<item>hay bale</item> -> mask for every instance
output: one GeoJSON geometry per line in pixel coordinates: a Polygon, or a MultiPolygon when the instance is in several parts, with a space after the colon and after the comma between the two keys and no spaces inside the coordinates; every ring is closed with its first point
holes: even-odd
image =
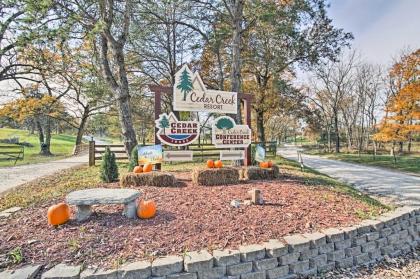
{"type": "Polygon", "coordinates": [[[279,167],[276,165],[274,165],[270,168],[262,168],[255,166],[246,167],[242,169],[241,174],[241,179],[250,180],[270,180],[278,178],[280,174],[279,171],[279,167]]]}
{"type": "Polygon", "coordinates": [[[149,172],[147,173],[128,173],[123,176],[120,181],[121,187],[151,186],[164,187],[177,187],[177,181],[174,175],[170,173],[164,172],[149,172]]]}
{"type": "Polygon", "coordinates": [[[235,184],[239,183],[239,170],[235,168],[225,167],[226,168],[203,169],[197,168],[193,170],[192,175],[192,180],[193,184],[197,185],[208,186],[213,186],[222,185],[235,184]]]}

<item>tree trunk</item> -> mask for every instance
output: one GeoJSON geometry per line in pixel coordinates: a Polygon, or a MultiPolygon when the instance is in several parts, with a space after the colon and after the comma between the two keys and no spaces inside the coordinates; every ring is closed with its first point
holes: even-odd
{"type": "Polygon", "coordinates": [[[125,67],[125,63],[123,45],[111,41],[112,47],[112,52],[111,52],[114,62],[117,67],[117,81],[112,72],[109,61],[108,42],[106,37],[102,35],[101,42],[101,61],[105,78],[108,84],[111,88],[116,99],[116,103],[118,112],[122,135],[122,139],[128,158],[131,158],[131,151],[137,144],[137,140],[133,126],[130,102],[130,98],[127,74],[125,67]]]}
{"type": "Polygon", "coordinates": [[[223,61],[220,52],[220,46],[218,46],[216,52],[218,64],[218,84],[219,90],[225,91],[224,90],[224,78],[223,61]]]}
{"type": "MultiPolygon", "coordinates": [[[[236,0],[232,2],[232,12],[233,16],[232,21],[233,28],[232,41],[232,58],[231,81],[231,90],[234,92],[240,92],[241,88],[241,42],[243,14],[243,10],[244,0],[236,0]]],[[[239,100],[237,104],[236,124],[242,124],[241,109],[241,104],[239,100]]]]}
{"type": "Polygon", "coordinates": [[[373,142],[374,154],[373,152],[374,156],[374,160],[376,160],[377,150],[377,143],[378,142],[374,141],[373,142]]]}
{"type": "Polygon", "coordinates": [[[44,135],[42,127],[40,122],[37,118],[36,123],[36,127],[38,131],[38,135],[40,147],[41,147],[44,142],[44,135]]]}
{"type": "Polygon", "coordinates": [[[397,162],[395,152],[395,142],[393,142],[392,144],[391,153],[392,157],[393,155],[394,164],[397,162]]]}
{"type": "Polygon", "coordinates": [[[328,127],[327,130],[327,143],[328,141],[327,145],[328,143],[327,149],[329,154],[331,151],[331,127],[328,127]]]}
{"type": "MultiPolygon", "coordinates": [[[[241,52],[242,34],[243,12],[244,0],[231,0],[231,5],[230,9],[232,14],[232,57],[231,80],[231,91],[240,93],[241,87],[241,52]]],[[[235,118],[237,124],[242,124],[241,105],[239,98],[238,97],[237,106],[237,113],[234,118],[235,118]]],[[[243,163],[239,160],[237,160],[232,163],[236,166],[239,166],[243,163]]]]}
{"type": "Polygon", "coordinates": [[[35,124],[32,120],[29,127],[30,133],[32,135],[35,133],[36,123],[35,124]]]}
{"type": "Polygon", "coordinates": [[[118,96],[117,105],[122,132],[125,149],[130,158],[132,149],[138,145],[137,140],[133,124],[130,103],[130,98],[128,81],[123,50],[122,46],[114,46],[113,50],[118,67],[118,75],[120,80],[120,84],[117,96],[118,96]]]}
{"type": "Polygon", "coordinates": [[[40,155],[47,156],[51,156],[52,154],[50,150],[51,142],[51,119],[48,117],[47,116],[45,128],[44,130],[45,132],[45,138],[43,143],[41,143],[41,148],[40,155]]]}
{"type": "Polygon", "coordinates": [[[82,142],[84,131],[87,120],[89,116],[89,105],[87,105],[84,109],[83,115],[82,116],[81,121],[77,129],[77,133],[75,145],[80,145],[82,142]]]}
{"type": "Polygon", "coordinates": [[[265,142],[265,136],[264,119],[264,114],[262,111],[258,111],[256,112],[257,116],[257,129],[258,141],[263,142],[265,142]]]}
{"type": "Polygon", "coordinates": [[[407,152],[410,153],[411,153],[412,143],[412,138],[410,133],[409,138],[407,149],[407,152]]]}
{"type": "Polygon", "coordinates": [[[335,113],[334,120],[334,127],[336,136],[335,147],[335,151],[336,153],[340,153],[340,140],[338,124],[338,117],[337,113],[335,113]]]}

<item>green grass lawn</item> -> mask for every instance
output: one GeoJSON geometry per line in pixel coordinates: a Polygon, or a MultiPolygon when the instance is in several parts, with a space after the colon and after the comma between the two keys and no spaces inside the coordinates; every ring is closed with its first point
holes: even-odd
{"type": "MultiPolygon", "coordinates": [[[[54,155],[48,157],[39,155],[40,148],[37,134],[31,134],[27,131],[15,129],[0,128],[0,139],[4,139],[14,137],[18,137],[20,142],[27,142],[31,143],[35,147],[24,147],[24,160],[17,161],[16,165],[36,163],[43,162],[60,159],[71,155],[72,153],[75,141],[75,136],[62,134],[58,135],[53,135],[51,143],[51,151],[54,155]]],[[[0,160],[0,167],[10,166],[14,166],[14,160],[7,160],[9,161],[0,160]]],[[[0,158],[4,158],[2,154],[0,158]]]]}
{"type": "Polygon", "coordinates": [[[397,161],[395,164],[393,156],[382,154],[375,157],[371,154],[360,154],[360,157],[357,153],[355,154],[342,153],[338,154],[334,153],[327,154],[309,150],[307,153],[305,150],[305,153],[322,156],[331,159],[339,160],[352,163],[357,163],[372,166],[376,166],[398,170],[413,173],[420,174],[420,155],[418,154],[407,155],[407,154],[397,156],[397,161]]]}

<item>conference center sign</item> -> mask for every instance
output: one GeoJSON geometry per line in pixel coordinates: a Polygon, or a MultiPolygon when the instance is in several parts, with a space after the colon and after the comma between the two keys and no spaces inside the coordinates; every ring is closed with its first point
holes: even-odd
{"type": "Polygon", "coordinates": [[[176,82],[173,88],[173,109],[176,111],[193,111],[208,112],[230,114],[237,114],[237,93],[224,91],[210,90],[206,88],[198,73],[193,73],[186,64],[176,73],[175,78],[176,82]]]}
{"type": "Polygon", "coordinates": [[[215,119],[212,128],[212,143],[218,148],[231,148],[248,147],[251,143],[251,130],[248,125],[236,125],[235,121],[230,117],[226,116],[222,116],[215,119]]]}

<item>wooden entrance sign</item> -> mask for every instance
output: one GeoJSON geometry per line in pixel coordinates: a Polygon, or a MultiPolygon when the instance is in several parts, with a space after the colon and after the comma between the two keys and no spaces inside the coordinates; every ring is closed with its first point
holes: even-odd
{"type": "MultiPolygon", "coordinates": [[[[153,85],[149,85],[150,91],[154,93],[154,119],[157,120],[159,119],[161,113],[162,97],[164,95],[169,95],[173,94],[173,87],[167,86],[153,85]]],[[[252,95],[248,94],[241,93],[237,93],[237,97],[239,101],[243,104],[245,117],[245,121],[244,125],[251,126],[251,104],[253,97],[252,95]]],[[[244,165],[246,166],[251,165],[251,146],[249,146],[244,150],[246,150],[245,155],[244,165]]],[[[159,129],[155,127],[154,140],[156,145],[161,143],[161,142],[157,135],[159,129]]],[[[155,168],[159,169],[162,167],[158,164],[155,168]]]]}

